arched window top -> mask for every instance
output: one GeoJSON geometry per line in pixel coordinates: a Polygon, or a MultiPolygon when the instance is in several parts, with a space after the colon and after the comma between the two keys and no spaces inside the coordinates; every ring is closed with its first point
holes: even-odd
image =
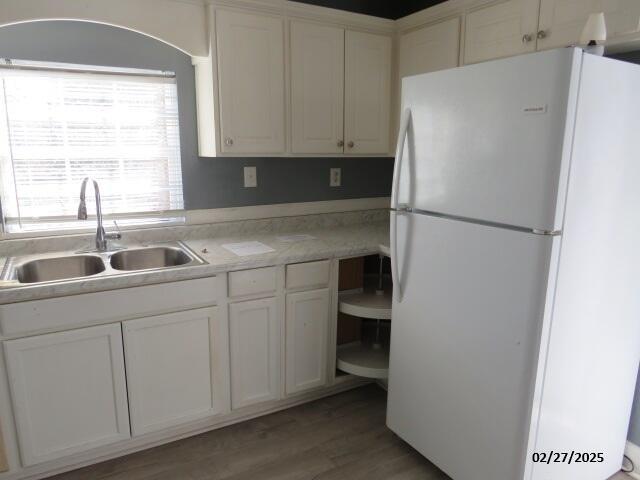
{"type": "Polygon", "coordinates": [[[71,0],[58,0],[54,2],[47,0],[4,0],[0,15],[0,27],[20,23],[53,20],[72,20],[104,24],[127,29],[143,34],[168,44],[192,56],[208,56],[206,16],[203,3],[198,1],[152,0],[90,0],[82,2],[71,0]]]}

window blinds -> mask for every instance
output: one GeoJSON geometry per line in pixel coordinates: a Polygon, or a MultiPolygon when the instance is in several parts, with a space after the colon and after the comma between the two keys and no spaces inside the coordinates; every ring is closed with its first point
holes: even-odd
{"type": "Polygon", "coordinates": [[[34,66],[19,68],[0,68],[0,167],[3,217],[8,231],[45,229],[69,221],[75,223],[81,180],[88,175],[100,183],[104,214],[109,216],[152,217],[175,216],[175,212],[183,209],[183,199],[180,154],[177,89],[175,76],[159,72],[155,74],[103,70],[75,70],[69,67],[34,66]]]}

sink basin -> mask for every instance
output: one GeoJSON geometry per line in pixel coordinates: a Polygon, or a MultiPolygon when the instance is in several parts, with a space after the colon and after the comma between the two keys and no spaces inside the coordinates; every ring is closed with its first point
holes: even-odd
{"type": "Polygon", "coordinates": [[[97,278],[108,276],[124,275],[134,272],[152,270],[165,269],[174,267],[202,265],[206,263],[181,242],[174,242],[167,244],[158,244],[150,246],[137,246],[123,251],[91,252],[82,251],[74,254],[58,253],[41,253],[7,258],[0,274],[0,280],[14,284],[37,284],[51,282],[75,281],[86,277],[97,278]]]}
{"type": "Polygon", "coordinates": [[[68,279],[91,276],[102,272],[106,269],[101,257],[90,255],[75,255],[65,257],[45,258],[29,261],[15,268],[15,273],[18,281],[22,283],[33,283],[44,282],[68,279]]]}
{"type": "Polygon", "coordinates": [[[170,247],[150,247],[144,248],[120,251],[112,255],[110,259],[111,267],[117,270],[127,271],[152,269],[172,267],[184,265],[191,263],[194,259],[183,250],[178,248],[170,247]]]}

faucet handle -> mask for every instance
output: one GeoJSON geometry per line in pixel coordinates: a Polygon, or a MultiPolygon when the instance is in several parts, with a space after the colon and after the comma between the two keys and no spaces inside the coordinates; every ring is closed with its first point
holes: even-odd
{"type": "Polygon", "coordinates": [[[108,233],[105,237],[108,239],[115,240],[119,240],[123,237],[122,236],[119,226],[115,220],[113,220],[113,222],[117,230],[117,232],[108,233]]]}

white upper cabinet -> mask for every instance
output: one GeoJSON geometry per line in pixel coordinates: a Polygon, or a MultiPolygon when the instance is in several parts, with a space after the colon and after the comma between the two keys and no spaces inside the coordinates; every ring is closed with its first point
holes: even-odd
{"type": "Polygon", "coordinates": [[[541,0],[538,45],[538,49],[547,49],[567,46],[578,43],[580,35],[586,23],[588,17],[591,13],[604,12],[606,19],[608,38],[614,38],[620,35],[637,30],[640,16],[640,0],[541,0]]]}
{"type": "Polygon", "coordinates": [[[399,62],[401,79],[402,77],[457,67],[459,62],[460,36],[460,16],[451,19],[423,27],[403,34],[400,39],[400,58],[399,62]]]}
{"type": "Polygon", "coordinates": [[[464,63],[468,64],[501,57],[505,57],[535,51],[536,47],[536,37],[538,22],[539,0],[507,0],[470,11],[466,14],[465,30],[464,63]]]}
{"type": "Polygon", "coordinates": [[[291,21],[291,115],[292,153],[342,153],[344,142],[344,29],[324,26],[295,21],[291,21]]]}
{"type": "Polygon", "coordinates": [[[222,356],[217,350],[213,341],[217,339],[215,308],[208,308],[139,319],[123,322],[123,331],[129,392],[132,433],[138,435],[208,416],[221,410],[214,400],[227,390],[226,385],[214,384],[214,370],[221,362],[222,356]]]}
{"type": "Polygon", "coordinates": [[[353,15],[345,12],[343,22],[333,13],[327,15],[315,6],[307,14],[301,13],[308,7],[296,7],[296,15],[290,15],[265,1],[252,8],[209,5],[210,55],[191,59],[195,69],[199,155],[204,156],[228,155],[234,156],[341,155],[385,155],[389,153],[392,54],[393,31],[392,21],[353,15]],[[348,28],[363,29],[371,33],[358,33],[348,28]]]}
{"type": "Polygon", "coordinates": [[[27,466],[85,451],[129,438],[129,418],[121,330],[120,324],[112,324],[8,341],[4,344],[22,463],[27,466]]]}
{"type": "Polygon", "coordinates": [[[220,149],[222,153],[250,153],[273,154],[285,152],[284,43],[284,24],[281,18],[221,10],[217,10],[216,19],[220,119],[220,149]]]}
{"type": "Polygon", "coordinates": [[[388,154],[390,132],[389,121],[391,86],[391,55],[392,41],[388,36],[350,31],[346,31],[345,38],[345,152],[352,154],[388,154]]]}

